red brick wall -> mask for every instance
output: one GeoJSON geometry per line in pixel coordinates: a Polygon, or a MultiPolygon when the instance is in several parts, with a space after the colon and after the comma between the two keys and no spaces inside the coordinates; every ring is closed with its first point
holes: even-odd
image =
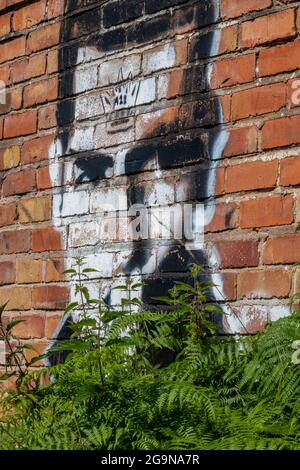
{"type": "MultiPolygon", "coordinates": [[[[75,157],[88,150],[69,138],[82,126],[67,118],[80,94],[92,100],[79,111],[88,112],[104,85],[99,80],[102,64],[109,62],[112,81],[117,67],[132,71],[137,67],[136,77],[147,84],[147,95],[130,117],[134,128],[108,140],[101,128],[107,126],[106,114],[85,116],[82,129],[86,129],[89,122],[98,138],[98,147],[117,156],[125,147],[153,146],[159,165],[154,172],[144,164],[129,176],[116,173],[97,185],[87,181],[73,191],[88,194],[90,201],[103,190],[122,188],[141,185],[148,198],[157,190],[155,179],[160,178],[159,192],[164,181],[175,195],[171,203],[202,199],[193,185],[194,196],[177,197],[186,183],[191,185],[215,164],[217,173],[213,194],[203,196],[214,205],[214,215],[205,228],[206,251],[215,254],[215,261],[210,267],[216,279],[221,279],[231,315],[223,322],[228,332],[254,332],[270,320],[287,313],[288,298],[299,286],[299,270],[292,264],[300,260],[300,233],[295,232],[300,219],[300,161],[298,156],[300,143],[299,84],[297,78],[300,74],[300,1],[276,0],[224,0],[201,2],[190,0],[138,1],[114,0],[108,1],[0,0],[0,78],[7,86],[6,104],[0,105],[0,304],[9,299],[7,317],[12,318],[21,316],[29,322],[18,327],[18,335],[35,343],[41,351],[52,337],[70,295],[70,287],[62,273],[72,256],[110,253],[104,264],[113,264],[112,274],[101,274],[97,293],[111,276],[116,281],[123,272],[119,260],[132,241],[126,238],[114,241],[103,251],[85,241],[86,231],[80,244],[69,244],[77,224],[91,224],[96,216],[89,203],[88,209],[57,215],[55,198],[73,190],[75,173],[67,180],[66,174],[75,157]],[[223,131],[226,138],[221,154],[208,156],[208,166],[203,171],[200,151],[198,160],[186,158],[176,163],[183,150],[174,143],[191,141],[195,133],[208,151],[223,131]],[[65,160],[54,153],[67,131],[69,143],[65,148],[65,160]],[[51,165],[64,165],[64,176],[54,182],[51,165]],[[74,79],[75,68],[81,67],[88,76],[74,79]],[[97,70],[98,76],[92,85],[92,69],[97,70]],[[78,66],[80,49],[86,56],[78,66]],[[77,59],[72,58],[72,45],[76,48],[77,59]],[[163,164],[168,157],[172,163],[163,164]],[[221,111],[216,111],[215,102],[221,111]]],[[[161,285],[172,276],[181,275],[179,248],[176,266],[164,271],[157,254],[163,243],[156,239],[148,250],[156,259],[153,271],[141,270],[147,279],[155,271],[161,285]]],[[[80,142],[86,145],[87,137],[83,133],[80,142]]]]}

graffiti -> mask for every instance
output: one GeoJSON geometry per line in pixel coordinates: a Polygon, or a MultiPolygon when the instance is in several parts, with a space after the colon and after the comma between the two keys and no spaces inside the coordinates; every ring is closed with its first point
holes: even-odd
{"type": "MultiPolygon", "coordinates": [[[[210,92],[210,68],[192,63],[180,68],[175,83],[171,75],[164,74],[164,69],[172,69],[181,63],[180,39],[168,39],[168,34],[176,38],[177,30],[171,30],[170,22],[165,16],[154,18],[151,25],[141,20],[127,35],[127,44],[125,50],[121,30],[108,40],[102,32],[90,35],[77,46],[66,41],[72,37],[72,32],[92,28],[95,20],[91,23],[85,14],[63,22],[61,35],[62,45],[59,58],[61,73],[60,101],[57,113],[59,126],[56,142],[49,153],[51,178],[55,189],[53,193],[53,224],[64,232],[68,259],[79,255],[87,257],[87,263],[99,270],[99,279],[89,285],[97,296],[102,295],[111,306],[119,304],[119,293],[113,289],[123,276],[136,276],[146,283],[139,294],[146,304],[152,303],[152,297],[165,294],[175,278],[184,278],[191,262],[215,267],[218,261],[218,253],[214,250],[207,251],[200,236],[204,226],[211,222],[215,213],[214,198],[217,184],[218,164],[228,139],[226,131],[213,128],[224,121],[221,101],[210,92]],[[197,235],[192,241],[182,234],[182,217],[176,216],[179,207],[181,216],[185,204],[190,206],[189,224],[197,235]],[[161,232],[164,216],[155,224],[155,214],[167,208],[173,219],[172,236],[164,237],[161,232]],[[145,236],[141,207],[151,214],[150,232],[145,236]],[[159,36],[166,37],[164,45],[156,50],[151,43],[159,36]],[[172,95],[175,86],[180,106],[168,102],[168,97],[172,95]],[[203,221],[199,215],[197,205],[203,208],[203,221]],[[135,236],[127,229],[134,222],[135,236]],[[147,54],[141,60],[141,51],[146,47],[147,54]],[[193,92],[193,101],[186,100],[193,92]],[[114,51],[118,57],[109,58],[114,51]],[[69,65],[72,71],[64,69],[69,65]]],[[[194,17],[195,28],[213,24],[217,14],[215,4],[212,0],[201,3],[202,14],[194,17]]],[[[220,33],[212,31],[196,54],[209,58],[217,50],[220,33]]],[[[219,288],[211,291],[212,301],[220,300],[224,295],[221,275],[209,274],[219,288]]],[[[58,327],[57,336],[66,335],[65,324],[58,327]]],[[[182,17],[181,28],[191,18],[182,17]]]]}

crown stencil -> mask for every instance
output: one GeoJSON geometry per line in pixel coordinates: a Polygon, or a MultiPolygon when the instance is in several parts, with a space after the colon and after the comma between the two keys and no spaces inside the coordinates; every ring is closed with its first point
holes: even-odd
{"type": "MultiPolygon", "coordinates": [[[[105,113],[111,113],[127,109],[134,108],[136,105],[139,94],[140,88],[140,80],[132,81],[133,77],[131,71],[126,78],[124,78],[123,69],[121,68],[118,75],[118,81],[122,82],[126,81],[126,83],[122,83],[115,86],[109,91],[102,95],[102,100],[103,106],[105,113]]],[[[126,114],[130,115],[130,111],[126,114]]]]}

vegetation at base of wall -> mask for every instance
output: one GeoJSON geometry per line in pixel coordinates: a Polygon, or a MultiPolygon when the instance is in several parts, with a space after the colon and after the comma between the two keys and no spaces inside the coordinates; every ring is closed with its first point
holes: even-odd
{"type": "Polygon", "coordinates": [[[0,449],[12,450],[23,449],[65,450],[76,449],[122,450],[143,449],[186,450],[219,449],[300,449],[300,367],[297,363],[300,334],[300,311],[297,307],[299,294],[291,299],[292,315],[271,324],[260,334],[242,339],[221,337],[211,317],[222,315],[220,308],[209,304],[209,292],[212,285],[203,279],[201,267],[191,266],[192,283],[176,283],[169,293],[169,297],[159,299],[169,308],[159,312],[144,311],[142,304],[136,294],[141,286],[130,280],[118,288],[125,294],[119,311],[112,310],[102,301],[91,299],[83,281],[91,270],[83,268],[83,260],[78,260],[76,266],[68,272],[75,281],[79,302],[73,303],[66,309],[66,315],[75,310],[82,312],[79,321],[70,326],[73,332],[71,338],[56,345],[49,354],[68,351],[67,360],[63,363],[32,372],[32,362],[26,360],[26,352],[13,336],[14,324],[4,325],[1,319],[1,334],[9,348],[7,372],[1,380],[15,379],[16,389],[3,392],[0,425],[0,449]]]}

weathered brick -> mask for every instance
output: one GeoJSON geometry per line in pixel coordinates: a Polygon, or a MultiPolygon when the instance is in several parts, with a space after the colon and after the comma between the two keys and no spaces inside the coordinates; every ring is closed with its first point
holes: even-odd
{"type": "Polygon", "coordinates": [[[24,171],[8,174],[3,183],[2,190],[5,197],[17,194],[24,194],[32,191],[36,189],[36,183],[35,170],[28,170],[24,171]]]}
{"type": "Polygon", "coordinates": [[[32,304],[33,308],[51,310],[61,309],[65,308],[68,301],[69,295],[69,291],[68,287],[64,286],[48,285],[50,286],[44,286],[34,287],[32,291],[32,304]]]}
{"type": "Polygon", "coordinates": [[[229,193],[269,188],[275,187],[276,185],[278,170],[278,161],[276,160],[263,162],[261,161],[250,162],[231,166],[227,168],[226,184],[225,191],[229,193]]]}
{"type": "Polygon", "coordinates": [[[276,83],[276,84],[257,87],[237,92],[232,95],[232,119],[235,121],[244,118],[277,111],[281,109],[286,103],[286,87],[285,83],[276,83]]]}
{"type": "Polygon", "coordinates": [[[2,15],[0,17],[0,37],[3,37],[9,34],[11,30],[11,14],[9,13],[10,14],[2,15]]]}
{"type": "Polygon", "coordinates": [[[261,17],[254,20],[242,23],[240,27],[240,35],[241,33],[240,44],[243,47],[252,47],[272,41],[291,37],[295,35],[295,20],[294,22],[295,13],[293,9],[290,9],[261,17]]]}
{"type": "Polygon", "coordinates": [[[228,135],[228,140],[226,146],[224,150],[224,157],[230,157],[234,156],[254,153],[257,149],[258,135],[258,129],[254,126],[248,126],[250,127],[234,128],[229,130],[228,135]]]}
{"type": "Polygon", "coordinates": [[[36,314],[32,315],[15,315],[11,316],[10,320],[13,321],[17,320],[21,320],[24,322],[16,325],[13,331],[15,337],[22,339],[37,338],[43,338],[45,331],[45,320],[43,316],[36,314]]]}
{"type": "Polygon", "coordinates": [[[188,44],[186,39],[182,39],[184,40],[175,41],[167,44],[163,46],[159,46],[155,48],[151,49],[143,54],[143,63],[142,67],[144,74],[150,74],[156,71],[164,69],[170,68],[181,65],[186,64],[187,60],[187,46],[188,44]]]}
{"type": "Polygon", "coordinates": [[[54,23],[56,24],[47,25],[31,32],[28,37],[27,42],[26,50],[28,54],[48,48],[49,48],[58,44],[60,39],[60,23],[54,23]]]}
{"type": "Polygon", "coordinates": [[[46,61],[46,54],[40,54],[29,58],[23,59],[13,64],[11,68],[11,75],[13,83],[18,83],[36,77],[43,75],[45,73],[46,61]]]}
{"type": "Polygon", "coordinates": [[[36,132],[37,128],[37,111],[28,111],[6,117],[4,121],[4,138],[10,138],[32,134],[36,132]]]}
{"type": "Polygon", "coordinates": [[[47,18],[50,19],[55,18],[59,16],[63,15],[64,11],[64,7],[65,5],[61,2],[56,1],[58,0],[48,0],[47,18]]]}
{"type": "Polygon", "coordinates": [[[296,40],[291,43],[268,48],[265,49],[260,52],[259,57],[258,63],[259,71],[260,76],[269,76],[283,72],[292,71],[298,69],[300,66],[300,41],[296,40]]]}
{"type": "Polygon", "coordinates": [[[12,204],[4,204],[0,205],[0,227],[7,226],[8,226],[15,223],[17,216],[16,208],[16,204],[14,203],[10,203],[12,204]]]}
{"type": "Polygon", "coordinates": [[[30,107],[37,104],[40,104],[57,99],[58,95],[58,81],[57,76],[53,78],[48,80],[43,80],[29,85],[24,88],[24,107],[30,107]]]}
{"type": "Polygon", "coordinates": [[[47,106],[40,109],[39,108],[38,117],[38,125],[39,129],[47,129],[58,126],[57,125],[57,121],[56,117],[57,109],[57,108],[56,104],[51,105],[47,105],[47,106]]]}
{"type": "Polygon", "coordinates": [[[38,283],[42,281],[42,260],[26,259],[17,259],[16,265],[17,279],[17,283],[24,284],[38,283]]]}
{"type": "Polygon", "coordinates": [[[239,84],[250,82],[255,78],[255,54],[248,54],[246,55],[240,56],[232,58],[228,58],[216,61],[212,66],[211,87],[212,89],[227,87],[239,84]]]}
{"type": "Polygon", "coordinates": [[[103,9],[103,23],[106,28],[137,18],[143,14],[144,4],[143,0],[118,0],[116,1],[112,1],[105,5],[103,9]]]}
{"type": "Polygon", "coordinates": [[[300,116],[296,115],[294,116],[281,118],[268,121],[264,123],[262,130],[262,149],[268,149],[278,147],[282,147],[298,143],[300,142],[300,135],[299,131],[300,121],[300,116]]]}
{"type": "Polygon", "coordinates": [[[300,157],[296,156],[294,157],[285,158],[281,160],[280,161],[280,184],[283,186],[287,186],[296,185],[300,184],[300,157]]]}
{"type": "Polygon", "coordinates": [[[64,273],[63,275],[65,268],[65,263],[64,259],[56,258],[53,258],[45,260],[45,266],[44,270],[45,272],[45,276],[44,281],[48,283],[49,282],[56,282],[63,281],[65,278],[64,273]]]}
{"type": "Polygon", "coordinates": [[[13,168],[18,166],[20,162],[20,147],[18,146],[13,146],[4,150],[3,155],[3,169],[5,170],[13,168]]]}
{"type": "Polygon", "coordinates": [[[217,232],[234,228],[238,225],[238,220],[237,205],[233,203],[218,203],[215,207],[215,212],[212,220],[205,228],[205,232],[217,232]]]}
{"type": "Polygon", "coordinates": [[[21,200],[18,204],[18,218],[20,223],[28,223],[46,221],[51,218],[51,199],[50,195],[45,197],[39,197],[25,200],[21,200]]]}
{"type": "Polygon", "coordinates": [[[40,23],[44,19],[46,10],[46,0],[41,0],[39,1],[24,7],[18,10],[14,13],[13,20],[13,30],[18,31],[26,28],[30,28],[40,23]]]}
{"type": "Polygon", "coordinates": [[[224,240],[216,243],[216,247],[218,251],[220,259],[220,268],[229,268],[248,267],[252,267],[257,266],[259,261],[258,242],[254,240],[224,240]]]}
{"type": "Polygon", "coordinates": [[[263,254],[263,260],[264,264],[288,264],[298,262],[300,258],[300,233],[294,233],[292,234],[288,234],[277,236],[270,237],[265,244],[263,254]]]}
{"type": "Polygon", "coordinates": [[[44,190],[52,187],[52,182],[50,176],[49,170],[49,166],[44,166],[46,167],[39,168],[37,171],[37,185],[38,189],[44,190]]]}
{"type": "Polygon", "coordinates": [[[0,63],[6,62],[11,60],[22,56],[25,55],[25,37],[20,37],[6,42],[1,44],[1,50],[0,63]]]}
{"type": "Polygon", "coordinates": [[[258,11],[270,7],[272,4],[272,0],[238,0],[238,3],[231,0],[221,0],[221,14],[225,19],[238,17],[253,11],[258,11]]]}
{"type": "Polygon", "coordinates": [[[32,234],[32,248],[33,252],[56,251],[63,249],[62,239],[61,238],[61,234],[53,228],[49,227],[47,228],[35,229],[32,234]]]}
{"type": "Polygon", "coordinates": [[[237,289],[237,295],[239,299],[246,298],[270,298],[275,297],[280,298],[289,296],[291,288],[291,272],[283,269],[277,269],[267,270],[263,269],[261,270],[247,270],[243,271],[238,274],[237,289]]]}
{"type": "Polygon", "coordinates": [[[58,313],[52,313],[48,312],[46,316],[45,321],[45,334],[46,338],[51,339],[55,339],[58,327],[63,318],[63,315],[58,313]]]}
{"type": "Polygon", "coordinates": [[[26,164],[33,163],[37,161],[47,160],[49,153],[49,149],[51,145],[54,141],[54,135],[51,134],[31,140],[25,142],[22,148],[22,154],[21,158],[22,164],[26,164]]]}
{"type": "Polygon", "coordinates": [[[22,253],[26,253],[30,250],[31,246],[31,230],[20,230],[18,231],[6,231],[0,233],[0,254],[22,253]]]}
{"type": "Polygon", "coordinates": [[[0,262],[0,285],[4,285],[11,284],[15,283],[16,277],[16,272],[15,263],[11,261],[4,261],[0,262]]]}
{"type": "Polygon", "coordinates": [[[240,224],[241,228],[251,228],[286,225],[293,223],[294,216],[293,215],[293,199],[291,195],[282,196],[280,195],[272,196],[262,197],[240,202],[240,224]]]}
{"type": "Polygon", "coordinates": [[[5,287],[0,289],[0,305],[2,305],[8,301],[9,302],[7,308],[9,310],[27,310],[31,308],[31,289],[23,287],[5,287]]]}

